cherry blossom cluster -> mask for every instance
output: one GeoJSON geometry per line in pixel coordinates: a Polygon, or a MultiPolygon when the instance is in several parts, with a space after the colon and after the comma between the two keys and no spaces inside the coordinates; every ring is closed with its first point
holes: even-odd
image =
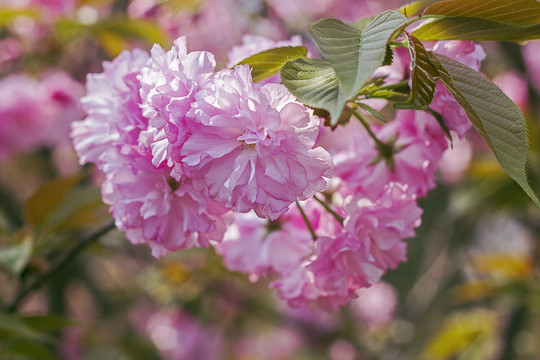
{"type": "MultiPolygon", "coordinates": [[[[333,310],[357,296],[358,290],[369,286],[406,259],[406,244],[403,240],[414,236],[423,214],[416,201],[434,187],[437,164],[449,144],[445,132],[430,114],[410,111],[399,111],[394,119],[381,125],[368,125],[352,118],[347,125],[332,129],[300,102],[275,77],[254,84],[248,64],[216,71],[215,57],[208,51],[187,52],[185,37],[180,37],[168,52],[155,44],[150,54],[140,50],[126,51],[111,62],[105,62],[102,73],[88,75],[87,94],[81,102],[87,118],[72,125],[72,138],[81,163],[94,163],[105,176],[102,186],[103,199],[109,205],[117,226],[133,244],[147,243],[155,257],[163,257],[169,252],[192,247],[214,247],[230,270],[246,273],[253,282],[266,275],[273,279],[270,284],[292,306],[315,306],[333,310]]],[[[477,69],[484,55],[480,47],[470,42],[441,42],[433,45],[433,50],[462,61],[477,69]]],[[[434,104],[442,113],[446,126],[462,136],[470,125],[464,115],[455,111],[455,101],[441,87],[434,104]]],[[[276,43],[256,37],[244,37],[244,44],[230,52],[230,65],[256,52],[283,45],[298,45],[299,39],[276,43]]],[[[392,67],[380,70],[392,78],[403,79],[410,62],[405,58],[392,67]]]]}

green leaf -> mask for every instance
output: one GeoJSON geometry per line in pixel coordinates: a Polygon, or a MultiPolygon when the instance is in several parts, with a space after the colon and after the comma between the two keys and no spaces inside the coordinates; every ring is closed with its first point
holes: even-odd
{"type": "Polygon", "coordinates": [[[462,17],[450,17],[448,18],[436,19],[424,22],[421,27],[411,33],[421,41],[448,40],[498,41],[499,40],[514,41],[526,41],[540,39],[540,24],[525,26],[501,23],[482,19],[462,17]]]}
{"type": "Polygon", "coordinates": [[[0,312],[0,340],[17,338],[15,339],[22,339],[46,342],[51,342],[55,339],[46,334],[40,332],[36,330],[29,325],[25,323],[22,319],[15,315],[0,312]]]}
{"type": "Polygon", "coordinates": [[[42,185],[29,199],[26,204],[26,216],[29,222],[32,226],[37,228],[43,225],[47,219],[58,206],[75,185],[81,181],[84,176],[81,172],[72,176],[64,178],[52,180],[42,185]]]}
{"type": "Polygon", "coordinates": [[[63,317],[52,315],[38,315],[34,316],[30,316],[22,318],[25,323],[34,329],[41,332],[52,331],[60,330],[68,326],[75,324],[75,320],[70,320],[63,317]]]}
{"type": "Polygon", "coordinates": [[[251,56],[243,60],[236,65],[248,64],[252,69],[252,73],[253,81],[256,82],[266,79],[273,75],[278,73],[283,65],[288,61],[307,56],[307,49],[302,46],[293,47],[289,46],[287,47],[283,47],[267,50],[251,56]]]}
{"type": "Polygon", "coordinates": [[[14,359],[49,360],[54,360],[55,358],[52,352],[47,346],[39,344],[34,342],[24,341],[16,341],[2,346],[0,350],[0,355],[5,359],[14,359]]]}
{"type": "Polygon", "coordinates": [[[446,0],[431,5],[424,12],[424,16],[434,15],[442,18],[428,20],[412,34],[423,41],[432,40],[501,40],[524,41],[540,39],[540,3],[535,0],[446,0]]]}
{"type": "Polygon", "coordinates": [[[37,8],[30,8],[30,7],[23,9],[17,9],[9,7],[0,7],[0,26],[4,26],[9,25],[16,19],[21,16],[28,17],[35,19],[39,17],[39,12],[37,8]]]}
{"type": "Polygon", "coordinates": [[[404,26],[407,21],[406,17],[394,10],[389,10],[378,15],[373,20],[362,32],[336,19],[324,19],[309,27],[308,32],[316,43],[323,57],[329,61],[335,70],[340,82],[340,102],[344,103],[353,98],[376,69],[381,66],[385,58],[387,44],[394,34],[404,26]]]}
{"type": "Polygon", "coordinates": [[[76,187],[69,192],[58,207],[47,220],[46,225],[47,229],[54,231],[61,231],[77,229],[92,225],[101,224],[104,219],[109,219],[110,215],[108,214],[106,206],[102,203],[101,193],[99,189],[94,187],[76,187]]]}
{"type": "Polygon", "coordinates": [[[292,93],[296,96],[298,100],[311,107],[324,109],[329,112],[333,123],[337,122],[344,106],[338,102],[339,82],[335,71],[328,61],[318,59],[300,58],[288,62],[283,66],[280,72],[282,82],[287,88],[292,93]]]}
{"type": "Polygon", "coordinates": [[[481,74],[460,63],[445,56],[429,52],[430,60],[436,67],[444,84],[448,89],[454,98],[465,111],[469,119],[476,128],[486,143],[492,150],[502,166],[512,179],[518,183],[539,208],[540,202],[528,183],[526,167],[528,144],[524,117],[517,105],[510,100],[498,86],[494,84],[481,74]]]}
{"type": "Polygon", "coordinates": [[[104,49],[108,51],[111,56],[115,56],[129,45],[130,40],[143,41],[150,45],[157,43],[165,47],[170,46],[171,40],[159,27],[155,22],[139,19],[131,19],[123,17],[110,17],[102,21],[94,24],[84,24],[72,19],[61,19],[55,25],[55,32],[62,42],[72,42],[76,38],[85,36],[93,38],[101,44],[104,49]]]}
{"type": "Polygon", "coordinates": [[[364,103],[358,102],[354,103],[360,108],[366,111],[371,115],[379,120],[383,122],[387,122],[383,115],[381,113],[370,106],[364,103]]]}
{"type": "Polygon", "coordinates": [[[6,270],[11,274],[15,276],[18,276],[26,266],[31,257],[33,248],[33,240],[29,235],[22,240],[21,244],[11,245],[4,245],[0,247],[0,266],[6,270]]]}
{"type": "Polygon", "coordinates": [[[412,74],[411,72],[412,85],[410,97],[406,103],[399,103],[394,105],[395,108],[406,109],[419,109],[426,110],[432,101],[434,96],[436,85],[439,79],[439,74],[437,68],[431,63],[427,51],[421,42],[416,37],[406,33],[411,55],[412,65],[412,74]]]}
{"type": "Polygon", "coordinates": [[[497,22],[526,26],[540,24],[540,3],[535,0],[514,0],[510,1],[506,0],[444,0],[436,3],[430,6],[424,11],[423,15],[442,15],[456,17],[462,17],[477,18],[497,22]]]}
{"type": "Polygon", "coordinates": [[[408,17],[411,17],[419,15],[425,10],[425,8],[432,4],[437,2],[441,0],[419,0],[406,5],[405,5],[398,9],[398,11],[408,17]]]}

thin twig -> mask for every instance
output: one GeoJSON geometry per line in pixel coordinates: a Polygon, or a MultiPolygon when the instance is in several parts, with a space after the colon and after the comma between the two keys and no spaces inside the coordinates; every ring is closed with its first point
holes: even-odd
{"type": "Polygon", "coordinates": [[[296,203],[305,222],[308,228],[313,239],[313,241],[317,241],[317,237],[311,224],[305,213],[302,208],[298,201],[296,201],[296,203]]]}
{"type": "Polygon", "coordinates": [[[358,105],[354,104],[354,109],[353,107],[352,112],[356,118],[360,121],[370,136],[375,142],[376,143],[379,150],[385,149],[389,146],[385,144],[380,140],[377,137],[372,131],[369,125],[365,120],[362,115],[358,110],[356,107],[358,105]]]}
{"type": "Polygon", "coordinates": [[[317,201],[343,226],[344,220],[345,219],[338,214],[332,209],[330,207],[327,203],[322,200],[321,200],[316,196],[314,194],[313,198],[317,201]]]}
{"type": "Polygon", "coordinates": [[[24,298],[31,292],[41,287],[58,271],[65,266],[85,248],[89,245],[97,240],[111,230],[115,228],[114,222],[111,222],[99,230],[83,238],[67,251],[61,254],[53,261],[49,270],[37,278],[28,286],[21,289],[12,302],[8,305],[7,310],[9,312],[15,311],[20,301],[24,298]]]}

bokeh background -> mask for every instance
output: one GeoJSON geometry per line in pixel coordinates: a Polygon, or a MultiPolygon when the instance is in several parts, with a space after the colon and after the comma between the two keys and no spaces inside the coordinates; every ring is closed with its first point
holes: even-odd
{"type": "MultiPolygon", "coordinates": [[[[114,59],[122,50],[139,47],[148,51],[155,42],[168,49],[177,36],[187,35],[188,50],[207,50],[215,53],[219,68],[226,67],[228,51],[242,42],[242,35],[257,34],[279,41],[298,34],[310,46],[305,27],[317,19],[334,16],[349,23],[407,3],[395,0],[0,0],[0,300],[0,359],[171,359],[184,360],[236,359],[243,360],[326,359],[337,360],[370,359],[540,359],[540,291],[539,270],[540,211],[505,173],[476,133],[470,132],[464,140],[455,142],[440,164],[437,188],[419,202],[424,210],[423,223],[414,239],[408,239],[408,261],[384,276],[383,281],[361,291],[358,298],[338,312],[290,308],[266,285],[270,278],[253,283],[244,275],[227,271],[213,250],[196,249],[174,253],[159,261],[151,257],[147,247],[131,245],[119,231],[111,231],[97,240],[94,235],[112,221],[99,193],[100,175],[91,167],[80,167],[69,138],[70,122],[85,118],[79,106],[87,73],[102,72],[102,61],[114,59]]],[[[481,70],[498,85],[519,105],[527,118],[531,145],[529,171],[532,187],[539,192],[540,40],[524,44],[501,42],[482,43],[487,54],[481,70]]]]}

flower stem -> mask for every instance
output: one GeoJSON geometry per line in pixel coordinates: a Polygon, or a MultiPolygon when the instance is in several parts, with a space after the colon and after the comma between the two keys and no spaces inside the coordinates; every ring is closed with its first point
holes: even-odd
{"type": "Polygon", "coordinates": [[[344,222],[344,218],[342,217],[338,214],[332,209],[330,207],[327,203],[320,199],[315,195],[312,197],[321,204],[342,226],[344,222]]]}
{"type": "Polygon", "coordinates": [[[379,140],[375,134],[374,134],[369,125],[365,120],[362,115],[358,110],[356,105],[355,103],[353,109],[352,107],[352,112],[356,118],[360,121],[370,136],[375,142],[380,152],[384,154],[388,153],[389,147],[388,145],[379,140]]]}
{"type": "Polygon", "coordinates": [[[49,270],[34,280],[29,286],[21,288],[14,299],[7,307],[7,311],[11,312],[15,311],[18,305],[28,294],[44,285],[56,273],[65,266],[79,254],[83,250],[89,245],[96,241],[111,230],[116,227],[113,221],[102,228],[91,234],[83,238],[67,251],[54,259],[49,270]]]}
{"type": "Polygon", "coordinates": [[[311,224],[305,213],[302,208],[298,201],[296,201],[296,203],[305,222],[309,230],[312,237],[313,241],[317,241],[317,237],[311,224]]]}

